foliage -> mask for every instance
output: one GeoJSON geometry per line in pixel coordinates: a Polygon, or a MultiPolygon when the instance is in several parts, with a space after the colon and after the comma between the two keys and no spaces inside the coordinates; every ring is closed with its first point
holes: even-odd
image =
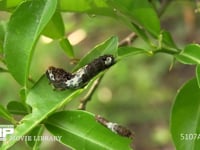
{"type": "MultiPolygon", "coordinates": [[[[0,116],[4,119],[16,126],[13,136],[20,137],[27,135],[34,136],[43,134],[44,128],[50,131],[54,135],[62,135],[61,143],[73,149],[100,149],[130,149],[131,139],[117,135],[100,124],[96,122],[94,114],[79,110],[60,110],[76,97],[91,88],[95,80],[101,76],[104,72],[92,79],[86,87],[76,90],[54,91],[48,83],[46,76],[42,75],[37,82],[33,82],[30,77],[31,73],[30,68],[33,63],[33,56],[36,44],[41,35],[44,35],[59,43],[67,57],[74,58],[76,56],[72,46],[65,35],[65,28],[61,12],[69,13],[73,12],[75,13],[104,16],[112,18],[122,23],[129,29],[136,34],[135,36],[143,40],[147,46],[146,50],[145,48],[126,44],[125,46],[119,44],[117,36],[110,36],[110,38],[97,45],[79,61],[73,70],[76,70],[90,62],[95,58],[104,54],[110,54],[114,55],[117,61],[116,65],[121,61],[128,56],[140,54],[153,56],[159,53],[169,54],[173,58],[180,63],[194,65],[196,66],[196,78],[186,83],[178,92],[173,105],[171,115],[171,132],[173,140],[177,150],[197,150],[199,147],[198,137],[199,127],[199,107],[200,65],[200,48],[199,44],[189,43],[182,48],[179,48],[169,32],[162,29],[159,16],[163,13],[157,9],[158,1],[138,0],[95,0],[91,1],[85,0],[79,0],[75,1],[71,0],[31,0],[27,1],[23,0],[0,0],[0,10],[10,12],[11,16],[8,22],[0,22],[0,50],[1,60],[4,65],[0,70],[0,73],[10,73],[20,86],[20,101],[10,101],[5,109],[4,105],[0,105],[0,116]],[[197,138],[189,142],[184,139],[187,134],[197,135],[197,138]],[[16,114],[24,117],[18,122],[14,117],[16,114]]],[[[7,137],[6,141],[2,143],[1,148],[2,150],[10,148],[19,141],[7,137]]],[[[42,142],[37,141],[33,142],[27,142],[27,145],[37,150],[42,142]]]]}

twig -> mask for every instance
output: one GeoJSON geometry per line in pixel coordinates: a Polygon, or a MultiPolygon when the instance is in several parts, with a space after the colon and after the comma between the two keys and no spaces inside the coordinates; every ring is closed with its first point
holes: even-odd
{"type": "Polygon", "coordinates": [[[131,45],[132,43],[138,36],[137,36],[134,32],[130,34],[122,40],[120,41],[118,47],[127,46],[131,45]]]}
{"type": "Polygon", "coordinates": [[[158,16],[161,17],[169,5],[172,1],[173,0],[163,0],[162,3],[161,7],[158,12],[158,16]]]}
{"type": "Polygon", "coordinates": [[[80,103],[78,109],[82,110],[86,110],[86,106],[87,104],[91,99],[93,94],[99,85],[104,75],[102,75],[97,79],[96,79],[89,90],[85,96],[86,97],[82,97],[84,98],[80,100],[80,103]]]}

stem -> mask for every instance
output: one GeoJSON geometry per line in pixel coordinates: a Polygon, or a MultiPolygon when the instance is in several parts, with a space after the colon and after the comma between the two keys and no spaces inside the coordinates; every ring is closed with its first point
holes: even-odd
{"type": "Polygon", "coordinates": [[[173,0],[164,0],[164,2],[162,4],[161,8],[159,9],[158,16],[161,17],[169,5],[172,1],[173,0]]]}
{"type": "Polygon", "coordinates": [[[173,55],[180,53],[180,52],[176,50],[178,49],[167,48],[163,48],[159,49],[155,51],[153,51],[154,54],[159,53],[164,53],[168,54],[173,55]]]}
{"type": "Polygon", "coordinates": [[[120,41],[118,47],[127,46],[132,44],[132,42],[138,37],[134,32],[130,34],[122,40],[120,41]]]}
{"type": "Polygon", "coordinates": [[[91,87],[83,99],[80,100],[80,105],[79,103],[78,109],[82,110],[86,110],[86,106],[87,104],[91,99],[95,91],[98,87],[104,75],[102,75],[97,79],[96,79],[91,87]]]}

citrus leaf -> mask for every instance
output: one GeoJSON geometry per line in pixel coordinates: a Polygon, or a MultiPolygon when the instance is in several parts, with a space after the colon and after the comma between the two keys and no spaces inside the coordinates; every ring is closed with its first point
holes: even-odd
{"type": "Polygon", "coordinates": [[[40,125],[38,126],[37,126],[33,129],[30,131],[28,135],[30,139],[33,139],[31,140],[27,140],[27,142],[26,142],[28,145],[29,146],[34,150],[35,150],[39,149],[40,143],[41,145],[42,140],[38,140],[38,137],[41,137],[43,133],[44,129],[44,125],[40,125]]]}
{"type": "MultiPolygon", "coordinates": [[[[73,90],[57,91],[53,90],[51,86],[49,84],[48,80],[46,76],[43,76],[29,92],[27,96],[27,101],[26,99],[27,104],[31,106],[32,108],[32,113],[31,113],[27,115],[20,121],[21,123],[15,128],[15,132],[12,136],[16,137],[20,137],[25,135],[39,124],[51,114],[61,107],[67,103],[82,92],[85,89],[73,90]]],[[[17,142],[16,139],[12,139],[11,137],[7,137],[9,138],[5,141],[0,149],[7,149],[17,142]]]]}
{"type": "Polygon", "coordinates": [[[83,111],[78,110],[80,111],[66,111],[58,112],[49,117],[45,124],[46,128],[54,135],[57,136],[61,136],[61,143],[70,147],[73,149],[81,150],[85,149],[90,150],[118,150],[116,149],[125,150],[131,150],[131,139],[124,137],[118,135],[106,128],[95,120],[95,118],[93,114],[83,111]]]}
{"type": "Polygon", "coordinates": [[[175,48],[177,48],[177,47],[170,33],[166,31],[162,31],[161,35],[162,33],[162,40],[165,45],[175,48]]]}
{"type": "Polygon", "coordinates": [[[130,55],[134,55],[142,53],[148,53],[148,51],[140,48],[132,47],[119,47],[118,50],[118,56],[124,57],[125,56],[130,55]]]}
{"type": "Polygon", "coordinates": [[[16,122],[12,116],[7,109],[5,109],[1,104],[0,106],[0,117],[1,117],[6,120],[10,121],[11,123],[15,123],[16,122]]]}
{"type": "Polygon", "coordinates": [[[53,39],[59,39],[63,37],[65,33],[64,26],[64,21],[63,23],[62,17],[60,13],[61,12],[58,12],[56,11],[51,19],[44,29],[42,33],[46,36],[53,39]]]}
{"type": "Polygon", "coordinates": [[[133,21],[140,24],[142,26],[153,35],[157,37],[159,35],[160,31],[160,24],[159,19],[156,13],[148,1],[148,0],[110,0],[106,2],[111,6],[109,7],[111,7],[117,11],[119,11],[130,18],[130,21],[133,21]]]}
{"type": "Polygon", "coordinates": [[[16,101],[12,101],[8,103],[7,108],[10,113],[15,114],[25,115],[29,113],[28,112],[26,108],[21,102],[16,101]]]}
{"type": "Polygon", "coordinates": [[[124,15],[119,14],[117,18],[117,20],[121,21],[121,22],[131,29],[131,31],[135,32],[138,36],[142,38],[145,42],[149,43],[150,42],[148,37],[146,31],[138,25],[136,23],[130,22],[130,19],[124,15]]]}
{"type": "Polygon", "coordinates": [[[107,54],[111,54],[115,56],[117,55],[118,39],[116,36],[114,36],[110,38],[102,43],[98,45],[81,59],[77,65],[75,66],[74,70],[76,70],[81,67],[92,61],[95,58],[97,58],[102,55],[107,54]]]}
{"type": "Polygon", "coordinates": [[[5,37],[6,29],[6,24],[7,26],[6,22],[2,21],[0,21],[0,53],[4,52],[3,51],[3,42],[5,37]]]}
{"type": "Polygon", "coordinates": [[[60,40],[60,45],[63,49],[66,54],[70,57],[74,57],[74,53],[73,48],[68,39],[64,38],[60,40]]]}
{"type": "Polygon", "coordinates": [[[59,7],[62,11],[75,12],[79,12],[83,13],[83,12],[94,15],[95,14],[97,15],[112,16],[114,17],[116,15],[114,11],[105,3],[105,1],[94,0],[90,1],[86,0],[75,0],[77,1],[71,0],[59,0],[59,7]]]}
{"type": "Polygon", "coordinates": [[[5,36],[7,23],[3,21],[0,21],[0,41],[3,41],[5,36]]]}
{"type": "Polygon", "coordinates": [[[4,46],[6,63],[9,70],[12,75],[16,80],[16,81],[22,85],[27,86],[27,82],[32,56],[34,50],[34,46],[41,32],[49,21],[53,14],[54,14],[56,7],[56,2],[58,1],[46,0],[35,0],[33,1],[27,1],[21,4],[12,15],[8,24],[7,32],[6,33],[4,46]]]}
{"type": "Polygon", "coordinates": [[[200,65],[197,65],[196,68],[196,76],[198,85],[200,88],[200,65]]]}
{"type": "Polygon", "coordinates": [[[184,64],[200,64],[200,45],[196,44],[191,44],[187,45],[183,51],[179,54],[175,56],[177,60],[184,64]]]}
{"type": "Polygon", "coordinates": [[[175,99],[175,103],[174,103],[171,115],[171,132],[174,143],[176,147],[176,150],[199,150],[200,144],[199,139],[200,141],[200,136],[198,136],[200,132],[200,89],[198,86],[196,78],[195,78],[186,83],[183,87],[179,90],[175,99]]]}
{"type": "Polygon", "coordinates": [[[21,2],[25,0],[0,0],[0,9],[5,10],[10,10],[10,9],[15,7],[21,3],[21,2]]]}

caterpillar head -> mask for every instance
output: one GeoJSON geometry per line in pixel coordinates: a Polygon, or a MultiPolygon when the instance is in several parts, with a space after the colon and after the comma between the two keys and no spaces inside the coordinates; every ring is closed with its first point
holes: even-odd
{"type": "Polygon", "coordinates": [[[46,75],[50,82],[54,87],[54,88],[63,89],[65,88],[65,84],[64,84],[66,81],[71,79],[73,75],[70,73],[69,73],[62,69],[61,68],[49,67],[47,71],[46,70],[46,75]]]}
{"type": "Polygon", "coordinates": [[[102,61],[104,61],[105,66],[108,67],[112,66],[115,62],[115,60],[113,56],[114,55],[104,55],[102,56],[98,59],[102,59],[102,61]]]}

